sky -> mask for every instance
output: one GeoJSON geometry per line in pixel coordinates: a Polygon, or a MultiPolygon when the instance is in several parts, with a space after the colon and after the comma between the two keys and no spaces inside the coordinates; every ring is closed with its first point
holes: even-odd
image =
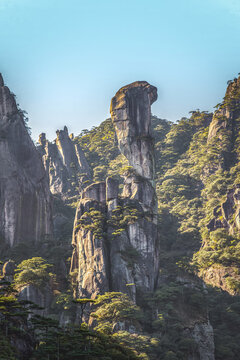
{"type": "Polygon", "coordinates": [[[48,139],[53,140],[57,129],[61,129],[65,125],[76,135],[83,129],[98,125],[109,116],[110,101],[120,87],[137,80],[145,80],[158,88],[158,101],[152,105],[152,114],[174,121],[188,115],[189,111],[197,109],[212,111],[214,106],[223,99],[227,81],[237,76],[240,71],[240,0],[76,0],[0,0],[0,69],[6,84],[16,95],[20,107],[28,112],[29,124],[32,129],[32,136],[36,140],[41,132],[46,132],[48,139]]]}

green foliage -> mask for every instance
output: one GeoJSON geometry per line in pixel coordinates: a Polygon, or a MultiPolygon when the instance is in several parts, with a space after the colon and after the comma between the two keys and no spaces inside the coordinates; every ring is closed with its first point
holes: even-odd
{"type": "Polygon", "coordinates": [[[40,257],[33,257],[35,258],[28,259],[23,261],[17,266],[16,273],[14,278],[16,287],[19,288],[23,287],[27,285],[33,285],[40,288],[46,286],[49,282],[52,275],[50,272],[50,268],[53,266],[45,262],[45,260],[40,257]]]}
{"type": "Polygon", "coordinates": [[[214,328],[215,352],[216,359],[221,360],[234,360],[238,359],[239,355],[240,347],[240,339],[238,330],[240,325],[240,296],[233,297],[224,292],[220,290],[216,290],[209,287],[208,290],[208,299],[209,313],[210,321],[214,328]]]}
{"type": "Polygon", "coordinates": [[[84,213],[78,221],[76,228],[80,228],[91,231],[96,237],[100,239],[105,237],[106,236],[105,229],[105,221],[106,217],[104,213],[102,211],[96,210],[92,207],[88,212],[84,212],[84,213]]]}
{"type": "Polygon", "coordinates": [[[94,127],[90,130],[83,130],[81,134],[74,140],[79,143],[84,151],[89,164],[90,164],[93,169],[100,167],[95,172],[96,180],[103,180],[106,175],[107,171],[106,165],[108,165],[110,161],[116,158],[119,154],[114,128],[111,119],[108,119],[103,122],[98,127],[94,127]]]}
{"type": "Polygon", "coordinates": [[[97,321],[97,325],[94,329],[103,333],[110,334],[113,332],[114,328],[118,322],[128,321],[136,325],[138,320],[141,318],[141,313],[139,308],[131,301],[127,295],[119,292],[108,292],[103,295],[98,295],[95,301],[95,306],[98,308],[90,315],[97,321]]]}
{"type": "Polygon", "coordinates": [[[1,334],[0,343],[0,360],[16,360],[16,356],[13,348],[9,340],[9,338],[5,337],[1,334]]]}
{"type": "Polygon", "coordinates": [[[144,360],[153,359],[157,359],[156,355],[157,353],[157,348],[159,344],[159,339],[149,336],[141,334],[134,333],[130,333],[127,331],[121,330],[113,334],[113,338],[118,340],[122,346],[132,349],[137,356],[137,358],[144,360]]]}
{"type": "Polygon", "coordinates": [[[137,358],[133,351],[125,346],[122,346],[118,340],[110,336],[100,334],[89,330],[87,326],[83,324],[81,327],[75,326],[70,326],[64,329],[60,328],[58,324],[54,324],[50,319],[44,319],[38,318],[34,328],[40,330],[39,336],[39,344],[32,356],[31,359],[39,360],[43,360],[47,359],[52,360],[58,360],[87,359],[96,360],[100,359],[119,360],[133,360],[137,358]]]}
{"type": "Polygon", "coordinates": [[[143,214],[136,208],[136,204],[134,202],[124,206],[120,205],[119,205],[113,210],[110,218],[107,222],[113,229],[112,236],[115,237],[121,234],[126,229],[128,225],[135,223],[138,219],[143,217],[143,214]]]}
{"type": "Polygon", "coordinates": [[[128,267],[131,268],[136,264],[137,264],[141,256],[138,250],[136,250],[133,246],[129,245],[129,246],[124,249],[126,250],[123,250],[120,252],[121,256],[126,262],[128,267]]]}
{"type": "Polygon", "coordinates": [[[29,314],[31,314],[33,309],[38,308],[34,304],[29,301],[19,301],[16,296],[16,292],[13,286],[3,278],[0,278],[0,359],[4,360],[21,359],[27,358],[30,349],[33,344],[32,340],[30,336],[31,331],[31,327],[27,321],[29,314]],[[19,353],[19,349],[15,345],[16,341],[21,342],[24,346],[26,348],[19,353]]]}
{"type": "Polygon", "coordinates": [[[114,339],[118,341],[124,348],[131,349],[137,358],[142,359],[149,359],[148,355],[153,354],[158,343],[158,339],[145,335],[138,334],[139,325],[143,318],[143,314],[139,307],[132,302],[127,295],[120,292],[108,292],[103,295],[98,295],[94,303],[94,309],[90,316],[97,322],[97,324],[94,329],[102,334],[108,335],[108,336],[112,335],[114,339]],[[128,329],[132,329],[132,333],[127,330],[128,329]],[[120,329],[124,327],[124,330],[120,329]]]}
{"type": "Polygon", "coordinates": [[[87,306],[96,302],[95,301],[94,299],[84,298],[79,298],[81,299],[77,298],[79,299],[74,299],[73,302],[78,305],[79,308],[80,306],[80,324],[82,324],[82,320],[84,315],[84,312],[87,306]]]}
{"type": "MultiPolygon", "coordinates": [[[[38,360],[48,359],[51,360],[93,359],[91,360],[104,359],[133,360],[138,358],[137,354],[126,344],[116,337],[90,330],[84,323],[80,326],[75,326],[71,324],[62,328],[56,320],[38,315],[32,314],[32,310],[39,308],[28,301],[19,301],[12,292],[11,285],[4,280],[0,280],[0,359],[5,360],[27,359],[38,360]],[[16,345],[20,341],[27,351],[19,353],[16,345]],[[27,317],[31,313],[31,319],[27,317]]],[[[91,299],[78,299],[74,301],[82,308],[89,303],[95,302],[91,299]]],[[[70,300],[67,294],[63,295],[58,298],[58,302],[68,303],[70,300]]],[[[115,309],[122,313],[126,319],[126,311],[115,302],[115,309]]],[[[99,306],[106,302],[108,297],[106,296],[98,299],[99,306]]],[[[133,313],[131,309],[127,312],[133,313]]],[[[38,260],[42,267],[42,262],[38,260]]],[[[36,259],[33,263],[36,265],[36,259]]]]}

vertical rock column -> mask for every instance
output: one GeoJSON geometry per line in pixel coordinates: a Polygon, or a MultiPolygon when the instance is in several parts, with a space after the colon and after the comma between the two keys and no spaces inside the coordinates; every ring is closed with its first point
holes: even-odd
{"type": "Polygon", "coordinates": [[[79,297],[85,296],[94,298],[99,294],[109,291],[109,277],[110,273],[109,264],[109,250],[107,245],[106,232],[106,219],[107,215],[106,202],[106,187],[105,182],[99,182],[91,185],[82,191],[81,198],[79,202],[74,223],[73,237],[72,239],[73,251],[70,271],[72,275],[76,276],[77,282],[76,296],[79,297]]]}
{"type": "Polygon", "coordinates": [[[158,245],[157,222],[157,201],[154,178],[155,174],[154,151],[152,135],[150,130],[151,120],[151,105],[157,98],[157,89],[146,82],[135,82],[120,89],[113,98],[111,104],[111,116],[116,132],[120,151],[127,159],[130,165],[125,174],[123,194],[120,200],[123,214],[127,213],[129,220],[125,225],[125,229],[112,243],[111,251],[112,289],[127,292],[134,300],[139,291],[153,291],[157,280],[158,272],[158,245]]]}
{"type": "Polygon", "coordinates": [[[112,178],[107,178],[105,182],[92,184],[83,191],[76,213],[72,244],[74,248],[73,253],[71,270],[77,277],[78,290],[76,296],[90,296],[94,297],[98,294],[108,291],[120,291],[128,294],[134,301],[139,302],[141,292],[153,291],[157,280],[158,270],[157,202],[154,178],[154,152],[152,138],[150,131],[151,115],[151,105],[157,98],[157,89],[145,82],[137,82],[120,89],[112,100],[111,113],[117,136],[120,150],[129,162],[124,178],[124,186],[123,193],[119,196],[118,182],[112,178]]]}

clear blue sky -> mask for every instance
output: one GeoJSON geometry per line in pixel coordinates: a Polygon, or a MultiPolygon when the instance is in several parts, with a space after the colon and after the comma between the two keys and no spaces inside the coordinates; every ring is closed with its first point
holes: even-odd
{"type": "Polygon", "coordinates": [[[28,112],[33,136],[36,140],[40,132],[46,132],[49,139],[54,139],[56,129],[66,126],[77,135],[82,129],[97,125],[109,116],[109,107],[111,98],[120,87],[137,80],[145,80],[158,87],[159,99],[153,106],[153,113],[159,117],[175,120],[188,115],[189,111],[197,108],[210,111],[223,97],[227,80],[234,78],[240,71],[240,0],[59,0],[0,0],[0,68],[6,83],[17,96],[19,104],[28,112]]]}

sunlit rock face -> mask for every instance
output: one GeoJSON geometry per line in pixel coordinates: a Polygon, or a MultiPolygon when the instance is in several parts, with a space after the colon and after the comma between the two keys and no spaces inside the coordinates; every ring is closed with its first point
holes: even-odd
{"type": "Polygon", "coordinates": [[[119,147],[123,155],[125,155],[128,160],[130,165],[134,167],[138,174],[149,179],[153,179],[155,170],[154,161],[154,155],[151,131],[150,132],[151,118],[151,104],[157,100],[157,88],[144,81],[137,81],[120,89],[112,99],[110,111],[117,135],[119,147]]]}
{"type": "Polygon", "coordinates": [[[11,246],[19,242],[35,242],[39,241],[45,237],[52,234],[52,219],[51,198],[46,173],[41,158],[32,141],[25,126],[23,113],[17,107],[14,95],[10,91],[4,84],[2,77],[0,75],[0,177],[0,238],[7,244],[11,246]]]}
{"type": "Polygon", "coordinates": [[[80,146],[74,143],[73,138],[74,138],[73,134],[69,135],[66,125],[63,130],[56,131],[57,137],[53,143],[49,142],[46,138],[45,133],[40,134],[37,148],[42,157],[45,168],[48,175],[50,189],[53,194],[59,194],[64,199],[74,196],[79,194],[84,185],[91,176],[91,171],[84,154],[80,146]]]}
{"type": "Polygon", "coordinates": [[[3,267],[2,272],[3,277],[6,281],[13,282],[14,278],[14,277],[16,266],[15,262],[12,260],[8,260],[8,261],[4,263],[3,267]]]}
{"type": "Polygon", "coordinates": [[[155,171],[153,142],[150,130],[151,112],[151,105],[157,98],[157,89],[146,82],[135,82],[119,90],[112,100],[111,107],[111,114],[117,137],[120,150],[129,162],[129,166],[124,173],[124,188],[120,197],[117,181],[112,178],[107,178],[106,183],[96,183],[83,190],[76,214],[73,236],[73,251],[71,272],[77,272],[78,296],[86,295],[93,296],[106,291],[119,291],[129,294],[134,301],[138,301],[138,294],[144,291],[153,291],[157,282],[158,264],[157,201],[154,180],[155,171]],[[94,224],[100,228],[100,232],[95,229],[94,224]]]}
{"type": "Polygon", "coordinates": [[[239,131],[239,125],[237,120],[240,116],[240,76],[229,83],[226,91],[223,103],[219,107],[215,112],[214,116],[209,128],[208,141],[215,137],[219,137],[221,140],[223,133],[222,135],[222,130],[228,130],[230,136],[239,131]]]}
{"type": "Polygon", "coordinates": [[[107,209],[106,204],[106,186],[104,182],[96,183],[89,186],[82,192],[81,197],[76,214],[74,225],[72,244],[74,248],[72,256],[71,273],[76,272],[78,285],[77,296],[92,296],[94,297],[109,290],[109,277],[110,273],[109,266],[109,253],[107,241],[105,234],[107,209]]]}

